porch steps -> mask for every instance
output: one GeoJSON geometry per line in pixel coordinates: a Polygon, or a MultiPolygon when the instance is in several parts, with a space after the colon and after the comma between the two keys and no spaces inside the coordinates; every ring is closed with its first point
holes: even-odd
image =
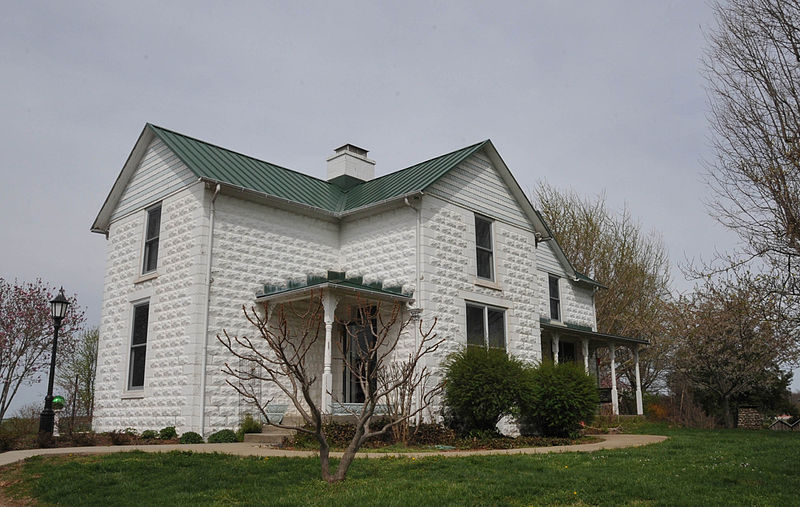
{"type": "Polygon", "coordinates": [[[296,434],[296,430],[289,430],[266,425],[263,428],[261,433],[248,433],[244,435],[244,442],[253,443],[261,443],[274,445],[278,445],[282,444],[285,438],[291,438],[296,434]]]}

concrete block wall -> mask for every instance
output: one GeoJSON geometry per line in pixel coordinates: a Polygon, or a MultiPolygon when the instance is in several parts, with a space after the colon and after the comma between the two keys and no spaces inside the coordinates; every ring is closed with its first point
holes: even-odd
{"type": "MultiPolygon", "coordinates": [[[[480,283],[476,276],[474,213],[470,210],[430,195],[423,197],[422,274],[422,302],[424,319],[438,318],[437,332],[447,340],[428,364],[436,373],[434,381],[441,380],[440,363],[451,353],[466,345],[466,301],[481,303],[506,309],[506,339],[509,352],[529,362],[541,361],[540,333],[537,309],[536,258],[533,233],[515,226],[497,221],[494,225],[494,248],[496,275],[495,284],[480,283]]],[[[435,417],[439,409],[438,404],[431,412],[435,417]]]]}
{"type": "MultiPolygon", "coordinates": [[[[235,428],[239,423],[240,396],[226,383],[227,375],[221,372],[225,363],[235,359],[215,337],[225,330],[232,336],[254,336],[255,329],[247,322],[243,314],[242,305],[251,306],[256,293],[262,290],[264,284],[281,284],[290,279],[305,280],[307,274],[325,274],[328,269],[338,269],[338,224],[332,221],[303,215],[221,194],[217,199],[212,262],[212,285],[210,303],[205,416],[207,433],[226,428],[235,428]]],[[[274,385],[266,383],[262,386],[262,396],[266,399],[274,399],[276,403],[287,403],[285,396],[274,385]]],[[[310,358],[322,365],[323,343],[317,343],[310,358]]]]}
{"type": "Polygon", "coordinates": [[[141,276],[144,230],[147,213],[142,209],[112,223],[109,231],[98,361],[94,427],[98,432],[132,427],[138,430],[159,428],[173,425],[184,430],[192,425],[193,399],[193,384],[197,370],[196,339],[198,335],[197,311],[202,292],[201,272],[198,267],[202,262],[203,187],[199,183],[163,199],[157,276],[141,276]],[[127,390],[133,303],[150,300],[144,390],[127,390]]]}

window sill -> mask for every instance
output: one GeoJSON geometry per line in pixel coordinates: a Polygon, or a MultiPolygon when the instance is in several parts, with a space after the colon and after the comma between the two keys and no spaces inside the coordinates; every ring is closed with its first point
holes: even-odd
{"type": "Polygon", "coordinates": [[[494,281],[489,280],[476,277],[473,284],[483,287],[499,291],[503,290],[500,284],[494,281]]]}
{"type": "Polygon", "coordinates": [[[133,282],[134,285],[148,281],[154,279],[158,277],[158,273],[157,271],[153,271],[142,275],[135,279],[133,282]]]}
{"type": "Polygon", "coordinates": [[[129,399],[141,399],[145,398],[145,394],[143,389],[141,390],[127,390],[122,393],[121,398],[122,400],[129,399]]]}

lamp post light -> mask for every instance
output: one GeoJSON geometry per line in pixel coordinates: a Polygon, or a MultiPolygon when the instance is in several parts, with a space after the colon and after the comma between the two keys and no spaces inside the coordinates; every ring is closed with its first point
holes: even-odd
{"type": "Polygon", "coordinates": [[[50,301],[51,307],[51,313],[54,324],[54,334],[47,393],[45,400],[45,405],[40,417],[39,435],[40,443],[49,443],[52,439],[54,424],[53,397],[53,387],[55,372],[58,334],[61,323],[66,314],[70,302],[64,295],[64,290],[62,286],[59,293],[54,299],[50,301]]]}

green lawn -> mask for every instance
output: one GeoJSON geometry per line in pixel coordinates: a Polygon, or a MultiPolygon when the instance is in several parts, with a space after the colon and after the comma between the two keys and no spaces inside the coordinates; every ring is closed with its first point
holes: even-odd
{"type": "Polygon", "coordinates": [[[137,452],[102,456],[34,458],[17,467],[2,471],[2,481],[23,480],[6,488],[7,494],[33,497],[42,502],[72,505],[139,505],[228,504],[251,505],[268,504],[291,505],[529,505],[558,504],[779,505],[797,505],[800,498],[800,434],[780,432],[677,430],[655,425],[643,425],[639,432],[667,434],[672,438],[662,444],[624,450],[544,455],[453,458],[429,457],[419,459],[391,458],[357,460],[344,484],[328,485],[318,479],[318,465],[315,459],[272,458],[264,459],[184,453],[148,454],[137,452]]]}

